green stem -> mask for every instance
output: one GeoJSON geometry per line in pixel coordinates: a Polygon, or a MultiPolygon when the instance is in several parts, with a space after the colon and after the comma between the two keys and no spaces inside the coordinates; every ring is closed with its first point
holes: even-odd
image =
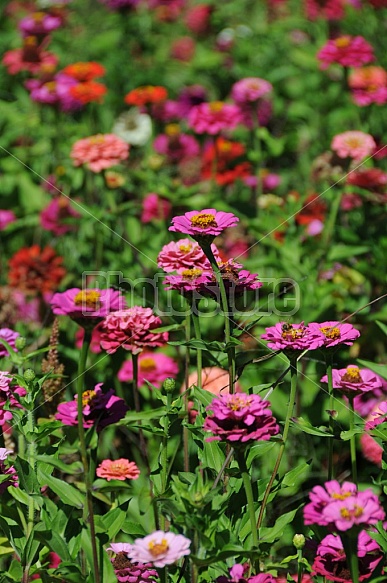
{"type": "MultiPolygon", "coordinates": [[[[185,357],[185,383],[184,406],[185,415],[189,416],[189,397],[188,393],[189,383],[189,375],[190,355],[190,351],[189,346],[186,346],[185,357]]],[[[183,427],[183,439],[184,461],[184,471],[189,472],[190,465],[189,464],[189,432],[187,427],[183,427]]],[[[188,302],[185,323],[185,341],[189,342],[191,338],[191,320],[190,316],[191,304],[188,302]]]]}
{"type": "Polygon", "coordinates": [[[330,244],[332,239],[336,221],[338,214],[342,197],[343,191],[341,190],[335,197],[331,205],[330,213],[326,222],[324,230],[322,236],[322,249],[327,250],[330,244]]]}
{"type": "MultiPolygon", "coordinates": [[[[245,457],[245,452],[238,449],[237,448],[235,457],[239,467],[241,474],[245,491],[247,503],[247,507],[250,521],[252,540],[252,545],[254,549],[258,549],[258,532],[256,524],[255,510],[254,505],[254,499],[251,481],[249,473],[247,467],[245,457]]],[[[254,561],[254,567],[257,574],[259,571],[259,560],[254,561]]]]}
{"type": "Polygon", "coordinates": [[[303,573],[303,566],[302,562],[303,554],[302,549],[298,549],[297,552],[298,567],[297,574],[297,583],[302,583],[303,573]]]}
{"type": "Polygon", "coordinates": [[[278,470],[280,465],[285,448],[290,425],[290,420],[292,416],[295,402],[297,386],[297,375],[298,371],[297,364],[298,364],[297,357],[290,358],[291,380],[291,388],[287,412],[285,422],[282,441],[274,468],[264,494],[258,518],[257,529],[259,530],[262,524],[265,510],[272,487],[278,470]]]}
{"type": "MultiPolygon", "coordinates": [[[[26,534],[28,538],[32,531],[34,526],[34,518],[35,514],[34,505],[34,498],[31,496],[29,496],[28,505],[28,515],[27,532],[26,534]]],[[[31,436],[31,440],[28,444],[28,456],[29,464],[31,468],[34,474],[36,470],[35,466],[36,464],[35,457],[35,441],[31,436]]],[[[32,436],[34,432],[34,415],[31,409],[27,414],[27,425],[28,431],[32,436]]]]}
{"type": "MultiPolygon", "coordinates": [[[[356,436],[352,435],[350,439],[350,450],[352,473],[352,478],[353,482],[357,485],[358,483],[357,472],[356,449],[356,436]]],[[[349,399],[350,422],[350,431],[354,431],[354,422],[355,418],[354,403],[354,397],[349,395],[349,399]]]]}
{"type": "MultiPolygon", "coordinates": [[[[170,392],[167,392],[167,397],[166,414],[163,420],[164,426],[164,433],[162,441],[162,445],[160,455],[160,464],[161,468],[160,472],[161,486],[161,494],[164,495],[167,488],[168,470],[168,443],[169,439],[170,419],[169,415],[170,415],[171,404],[172,400],[172,396],[170,392]]],[[[161,515],[160,520],[161,524],[161,528],[164,532],[166,529],[166,519],[164,515],[161,515]]]]}
{"type": "MultiPolygon", "coordinates": [[[[329,430],[332,435],[334,431],[333,420],[333,411],[334,405],[333,388],[332,365],[332,359],[331,355],[327,355],[327,375],[328,383],[329,405],[329,430]]],[[[328,480],[331,480],[333,476],[333,437],[328,437],[328,480]]]]}
{"type": "MultiPolygon", "coordinates": [[[[192,308],[192,316],[194,327],[195,337],[197,340],[201,340],[201,334],[199,317],[197,313],[197,309],[198,303],[194,301],[192,308]]],[[[202,389],[202,351],[199,347],[197,350],[197,384],[198,388],[202,389]]]]}
{"type": "Polygon", "coordinates": [[[86,492],[86,505],[83,518],[85,523],[89,522],[90,532],[90,537],[92,549],[92,565],[94,580],[95,583],[101,583],[96,542],[96,538],[92,494],[92,484],[90,478],[88,458],[83,421],[83,399],[82,401],[84,382],[84,377],[88,352],[91,341],[91,331],[85,329],[85,331],[78,368],[78,373],[76,385],[77,391],[78,433],[80,445],[80,450],[83,467],[86,492]]]}
{"type": "Polygon", "coordinates": [[[340,533],[340,537],[342,542],[346,557],[347,562],[351,575],[352,583],[359,583],[359,575],[358,552],[358,531],[350,533],[349,535],[343,532],[340,533]]]}

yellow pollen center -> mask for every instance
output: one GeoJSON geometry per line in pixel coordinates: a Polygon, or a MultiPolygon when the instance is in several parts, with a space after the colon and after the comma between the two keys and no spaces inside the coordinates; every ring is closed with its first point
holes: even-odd
{"type": "Polygon", "coordinates": [[[35,12],[32,16],[34,22],[38,23],[42,22],[45,16],[45,13],[43,12],[35,12]]]}
{"type": "Polygon", "coordinates": [[[210,102],[209,105],[210,111],[214,113],[220,112],[223,108],[224,105],[223,102],[219,101],[213,101],[215,102],[210,102]]]}
{"type": "Polygon", "coordinates": [[[357,148],[362,146],[362,143],[360,139],[355,137],[351,137],[346,140],[346,144],[351,148],[357,148]]]}
{"type": "Polygon", "coordinates": [[[339,48],[345,48],[349,46],[351,42],[351,40],[349,37],[345,36],[337,38],[334,42],[336,47],[339,48]]]}
{"type": "Polygon", "coordinates": [[[168,551],[169,547],[167,542],[166,539],[162,539],[161,543],[156,543],[152,541],[148,543],[148,549],[152,556],[157,557],[163,554],[167,551],[168,551]]]}
{"type": "Polygon", "coordinates": [[[45,83],[45,85],[44,85],[50,93],[55,91],[57,85],[55,81],[52,81],[45,83]]]}
{"type": "Polygon", "coordinates": [[[341,378],[343,380],[347,382],[356,383],[361,383],[362,381],[359,368],[354,366],[355,367],[347,367],[346,372],[341,378]]]}
{"type": "Polygon", "coordinates": [[[165,133],[170,137],[174,137],[180,134],[180,126],[177,124],[168,124],[165,128],[165,133]]]}
{"type": "Polygon", "coordinates": [[[96,395],[96,392],[93,390],[87,390],[82,393],[82,406],[85,407],[88,405],[90,405],[92,401],[96,395]]]}
{"type": "Polygon", "coordinates": [[[89,143],[92,144],[100,144],[104,143],[105,139],[103,135],[101,134],[89,138],[89,143]]]}
{"type": "Polygon", "coordinates": [[[340,511],[342,518],[349,520],[354,517],[359,518],[363,513],[363,508],[357,505],[355,505],[353,509],[342,508],[340,511]]]}
{"type": "Polygon", "coordinates": [[[218,227],[217,223],[213,214],[202,213],[200,214],[194,215],[190,220],[193,227],[197,227],[200,228],[205,229],[209,227],[218,227]]]}
{"type": "Polygon", "coordinates": [[[93,290],[83,290],[78,292],[74,298],[74,304],[77,306],[82,306],[96,310],[100,306],[99,302],[101,294],[97,291],[93,290]]]}
{"type": "Polygon", "coordinates": [[[334,499],[343,500],[351,496],[353,494],[350,492],[345,492],[341,493],[334,493],[330,496],[334,499]]]}
{"type": "Polygon", "coordinates": [[[292,327],[292,329],[287,329],[282,331],[281,335],[283,339],[289,340],[291,341],[303,338],[305,332],[304,328],[300,328],[296,329],[292,327]]]}
{"type": "Polygon", "coordinates": [[[227,404],[228,408],[233,411],[238,411],[243,408],[250,405],[251,403],[251,399],[242,399],[237,397],[227,404]]]}
{"type": "Polygon", "coordinates": [[[154,359],[150,357],[146,357],[141,360],[139,364],[141,372],[142,371],[152,371],[156,369],[156,363],[154,359]]]}
{"type": "Polygon", "coordinates": [[[341,336],[339,328],[335,327],[323,327],[319,329],[321,330],[321,332],[329,339],[334,340],[338,339],[341,336]]]}
{"type": "Polygon", "coordinates": [[[192,247],[192,246],[188,244],[189,245],[181,245],[179,246],[179,250],[183,253],[189,253],[191,251],[192,247]]]}
{"type": "Polygon", "coordinates": [[[182,277],[185,279],[195,279],[200,276],[202,275],[202,270],[198,268],[194,268],[190,269],[186,269],[181,272],[182,277]]]}

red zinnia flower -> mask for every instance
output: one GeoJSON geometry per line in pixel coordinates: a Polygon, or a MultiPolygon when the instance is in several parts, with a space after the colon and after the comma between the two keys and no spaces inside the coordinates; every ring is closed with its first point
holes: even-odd
{"type": "Polygon", "coordinates": [[[66,273],[65,269],[62,265],[63,261],[62,257],[56,255],[55,250],[48,246],[42,249],[37,245],[20,249],[9,261],[10,270],[9,273],[9,285],[20,289],[29,293],[42,293],[42,294],[56,290],[66,273]]]}
{"type": "Polygon", "coordinates": [[[143,106],[147,104],[154,103],[158,103],[164,101],[167,97],[167,90],[161,86],[156,86],[148,85],[139,87],[131,91],[125,96],[124,100],[126,104],[137,106],[143,106]]]}
{"type": "Polygon", "coordinates": [[[105,68],[100,64],[96,62],[79,62],[68,65],[61,72],[72,77],[80,82],[88,82],[92,80],[105,74],[105,68]]]}
{"type": "Polygon", "coordinates": [[[318,220],[323,222],[325,218],[326,209],[326,205],[321,199],[319,195],[315,194],[312,194],[307,197],[303,206],[300,211],[296,214],[295,219],[296,223],[300,225],[309,225],[312,221],[318,220]]]}
{"type": "Polygon", "coordinates": [[[107,91],[107,87],[103,84],[91,81],[80,83],[69,88],[69,92],[71,96],[78,100],[84,105],[88,103],[96,101],[101,102],[103,97],[107,91]]]}

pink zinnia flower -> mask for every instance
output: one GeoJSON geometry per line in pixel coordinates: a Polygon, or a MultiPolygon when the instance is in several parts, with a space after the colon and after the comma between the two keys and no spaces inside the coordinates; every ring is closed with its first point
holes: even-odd
{"type": "Polygon", "coordinates": [[[133,480],[139,478],[140,472],[135,462],[132,462],[125,458],[121,458],[117,460],[110,460],[106,459],[101,462],[96,470],[96,475],[101,478],[105,478],[107,481],[114,480],[119,480],[123,481],[129,479],[133,480]]]}
{"type": "Polygon", "coordinates": [[[238,81],[232,86],[231,93],[231,97],[238,105],[242,105],[254,103],[261,99],[261,98],[270,94],[273,88],[270,82],[257,77],[248,77],[238,81]]]}
{"type": "Polygon", "coordinates": [[[192,108],[188,115],[188,123],[189,127],[199,134],[204,133],[214,135],[219,134],[221,131],[234,129],[237,125],[241,123],[241,114],[238,105],[224,103],[220,101],[215,101],[208,103],[202,103],[192,108]]]}
{"type": "Polygon", "coordinates": [[[335,479],[327,482],[322,486],[319,485],[314,487],[309,494],[311,502],[304,507],[304,521],[305,525],[315,524],[319,524],[323,526],[327,526],[328,522],[326,518],[322,516],[322,511],[327,505],[336,500],[344,500],[352,496],[356,495],[357,491],[356,485],[350,482],[344,482],[341,486],[335,479]]]}
{"type": "Polygon", "coordinates": [[[158,572],[152,568],[152,563],[137,563],[131,562],[128,558],[128,554],[131,550],[133,545],[126,543],[111,543],[110,547],[107,549],[112,551],[117,555],[111,559],[115,574],[119,583],[152,583],[159,578],[158,572]]]}
{"type": "Polygon", "coordinates": [[[381,67],[377,66],[369,66],[355,69],[349,74],[348,83],[352,91],[352,96],[355,103],[360,106],[366,106],[375,103],[379,105],[386,103],[387,99],[387,71],[381,67]]]}
{"type": "Polygon", "coordinates": [[[266,328],[266,333],[261,336],[262,339],[268,340],[268,347],[274,350],[313,350],[321,347],[324,343],[325,337],[320,330],[311,329],[303,323],[297,324],[292,324],[285,322],[280,322],[274,326],[266,328]]]}
{"type": "Polygon", "coordinates": [[[344,6],[345,0],[304,0],[304,5],[307,18],[313,21],[319,18],[322,18],[328,20],[339,20],[343,18],[345,14],[344,10],[344,6]]]}
{"type": "Polygon", "coordinates": [[[161,326],[162,322],[159,317],[154,315],[152,309],[139,306],[135,306],[126,310],[120,310],[112,313],[107,316],[103,324],[101,332],[101,347],[110,354],[115,353],[119,347],[137,354],[145,348],[152,348],[161,346],[168,341],[168,332],[153,333],[152,330],[161,326]]]}
{"type": "MultiPolygon", "coordinates": [[[[334,388],[350,395],[358,394],[358,393],[371,391],[382,388],[382,383],[379,376],[368,369],[364,369],[360,370],[356,365],[350,365],[345,369],[333,369],[332,372],[333,388],[334,388]]],[[[321,378],[320,382],[328,383],[328,378],[326,374],[321,378]]]]}
{"type": "MultiPolygon", "coordinates": [[[[139,355],[138,362],[138,384],[140,386],[148,382],[160,388],[162,383],[165,379],[170,377],[175,378],[177,375],[179,370],[177,362],[170,357],[162,353],[150,352],[143,352],[139,355]]],[[[118,373],[118,379],[122,382],[129,382],[133,380],[133,366],[132,359],[131,359],[124,362],[118,373]]]]}
{"type": "Polygon", "coordinates": [[[232,566],[229,570],[229,577],[225,576],[221,576],[216,578],[216,583],[276,583],[276,579],[270,574],[261,573],[254,576],[246,577],[249,570],[249,566],[246,562],[246,564],[236,564],[232,566]]]}
{"type": "MultiPolygon", "coordinates": [[[[373,389],[369,391],[361,393],[354,398],[354,407],[355,411],[359,413],[363,417],[367,417],[377,406],[383,399],[387,398],[387,381],[374,373],[375,377],[380,381],[380,384],[375,385],[373,389]]],[[[370,369],[362,369],[362,371],[368,370],[371,373],[370,369]]]]}
{"type": "Polygon", "coordinates": [[[379,425],[387,421],[387,401],[382,401],[378,406],[378,408],[370,415],[371,419],[368,420],[365,425],[365,430],[368,431],[373,430],[379,425]]]}
{"type": "Polygon", "coordinates": [[[250,441],[263,440],[269,440],[271,436],[275,435],[279,433],[279,428],[269,408],[270,403],[263,400],[259,395],[249,395],[242,393],[230,394],[214,398],[212,402],[205,410],[212,411],[205,420],[203,430],[212,432],[214,435],[206,439],[208,441],[218,440],[219,441],[226,441],[230,443],[245,443],[250,441]]]}
{"type": "Polygon", "coordinates": [[[14,212],[13,211],[4,209],[5,210],[0,210],[0,231],[4,230],[9,224],[11,224],[16,221],[16,216],[14,212]]]}
{"type": "MultiPolygon", "coordinates": [[[[324,577],[329,581],[334,581],[340,583],[348,583],[349,579],[349,567],[341,540],[339,536],[332,534],[328,534],[319,544],[314,562],[312,566],[312,574],[320,575],[324,577]]],[[[357,553],[359,561],[359,581],[365,580],[371,577],[383,556],[381,549],[377,542],[371,538],[367,532],[363,530],[359,533],[358,542],[358,549],[357,553]]]]}
{"type": "Polygon", "coordinates": [[[48,34],[61,26],[62,22],[60,17],[42,12],[35,12],[20,20],[19,25],[18,23],[19,28],[25,37],[32,36],[43,36],[48,34]]]}
{"type": "Polygon", "coordinates": [[[361,131],[348,131],[337,135],[333,139],[331,145],[332,150],[341,158],[351,158],[356,162],[360,162],[372,154],[376,146],[376,144],[372,136],[361,131]]]}
{"type": "MultiPolygon", "coordinates": [[[[115,396],[112,388],[107,393],[103,393],[101,387],[103,383],[98,383],[93,390],[87,390],[82,393],[83,417],[83,425],[86,430],[96,424],[97,431],[101,431],[106,426],[116,422],[123,418],[128,408],[123,399],[115,396]]],[[[77,400],[59,404],[55,418],[60,421],[65,425],[74,426],[78,425],[77,414],[77,400]]]]}
{"type": "Polygon", "coordinates": [[[63,197],[55,197],[49,204],[49,205],[42,210],[40,214],[40,223],[43,229],[53,232],[56,237],[64,234],[71,230],[73,226],[67,223],[68,219],[80,218],[80,214],[74,209],[72,207],[67,198],[63,197]]]}
{"type": "Polygon", "coordinates": [[[164,289],[168,290],[172,289],[178,291],[182,294],[189,292],[196,292],[199,294],[203,293],[212,283],[212,276],[210,272],[199,267],[194,267],[192,268],[183,268],[178,270],[178,275],[170,275],[165,277],[164,283],[168,286],[164,289]]]}
{"type": "Polygon", "coordinates": [[[91,327],[95,326],[110,313],[124,308],[126,303],[120,292],[112,289],[103,290],[97,289],[89,289],[70,288],[66,292],[54,294],[50,302],[52,307],[53,313],[57,315],[66,315],[73,319],[80,325],[87,325],[91,327]]]}
{"type": "Polygon", "coordinates": [[[193,158],[199,155],[200,149],[198,142],[193,136],[187,134],[181,133],[178,124],[169,124],[166,128],[166,133],[158,135],[154,141],[153,146],[154,149],[157,153],[167,157],[170,163],[176,163],[184,160],[193,158]]]}
{"type": "Polygon", "coordinates": [[[142,203],[141,223],[148,223],[154,220],[165,220],[168,216],[171,210],[172,206],[169,200],[161,197],[155,193],[150,193],[145,196],[142,203]]]}
{"type": "Polygon", "coordinates": [[[211,208],[200,211],[193,210],[188,212],[181,216],[174,217],[172,220],[172,226],[168,228],[171,231],[178,232],[190,235],[194,238],[198,236],[200,237],[208,235],[214,237],[222,233],[224,229],[235,226],[240,219],[232,213],[220,211],[216,211],[216,209],[211,208]]]}
{"type": "Polygon", "coordinates": [[[321,69],[325,69],[334,62],[346,67],[358,67],[366,64],[374,60],[373,47],[361,36],[357,36],[353,37],[349,35],[345,35],[329,41],[318,51],[317,58],[321,61],[321,69]]]}
{"type": "Polygon", "coordinates": [[[21,48],[11,50],[6,52],[3,57],[2,62],[7,69],[8,74],[14,75],[22,71],[27,71],[32,74],[39,74],[43,66],[47,66],[55,68],[58,62],[58,58],[53,54],[42,50],[35,36],[29,36],[23,39],[23,47],[21,48]]]}
{"type": "Polygon", "coordinates": [[[328,321],[321,323],[310,323],[308,326],[310,330],[314,330],[322,332],[325,338],[323,347],[331,347],[343,344],[351,346],[356,339],[360,336],[360,332],[350,324],[345,323],[341,323],[337,321],[328,321]]]}
{"type": "Polygon", "coordinates": [[[129,145],[116,135],[112,134],[97,134],[97,135],[82,139],[74,143],[70,155],[74,162],[75,166],[85,165],[92,171],[97,173],[113,166],[128,158],[129,154],[129,145]]]}
{"type": "Polygon", "coordinates": [[[190,554],[189,548],[191,541],[182,535],[178,535],[171,532],[164,532],[159,530],[141,539],[136,539],[132,547],[128,553],[129,558],[140,563],[150,563],[157,567],[161,568],[167,565],[174,563],[184,556],[190,554]]]}
{"type": "MultiPolygon", "coordinates": [[[[158,266],[168,273],[169,273],[183,269],[191,269],[195,268],[204,269],[210,269],[210,264],[202,249],[198,243],[186,238],[178,241],[169,243],[162,248],[158,256],[157,261],[158,266]]],[[[211,248],[217,260],[219,257],[219,253],[216,246],[212,243],[211,248]]]]}
{"type": "MultiPolygon", "coordinates": [[[[21,335],[17,332],[8,328],[2,328],[0,331],[0,338],[7,342],[12,349],[17,352],[15,344],[15,339],[21,335]]],[[[0,342],[0,358],[8,356],[8,351],[6,347],[0,342]]]]}

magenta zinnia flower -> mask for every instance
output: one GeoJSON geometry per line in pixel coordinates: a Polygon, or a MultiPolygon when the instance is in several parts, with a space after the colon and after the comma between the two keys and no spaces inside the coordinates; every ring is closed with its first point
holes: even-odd
{"type": "MultiPolygon", "coordinates": [[[[373,391],[382,388],[382,382],[379,376],[368,369],[364,369],[360,370],[356,365],[350,365],[345,369],[332,369],[333,388],[334,388],[350,395],[359,394],[363,392],[373,391]]],[[[326,374],[321,378],[321,382],[328,383],[328,378],[326,374]]]]}
{"type": "Polygon", "coordinates": [[[236,564],[232,566],[229,570],[229,577],[225,576],[221,576],[216,579],[216,583],[276,583],[276,579],[270,574],[261,573],[257,575],[253,576],[247,577],[247,572],[249,571],[249,567],[248,562],[244,564],[236,564]]]}
{"type": "Polygon", "coordinates": [[[40,214],[40,223],[42,228],[51,232],[56,236],[61,236],[73,228],[73,226],[67,222],[70,219],[79,218],[80,214],[74,209],[72,207],[67,198],[63,197],[56,197],[50,202],[48,206],[43,209],[40,214]]]}
{"type": "MultiPolygon", "coordinates": [[[[17,352],[15,344],[15,339],[21,335],[17,332],[8,328],[2,328],[0,331],[0,338],[7,342],[12,349],[17,352]]],[[[0,341],[0,358],[8,356],[8,351],[6,347],[0,341]]]]}
{"type": "MultiPolygon", "coordinates": [[[[334,581],[340,583],[347,583],[350,581],[349,568],[341,539],[338,535],[328,534],[319,544],[314,562],[312,566],[312,573],[323,576],[329,581],[334,581]]],[[[359,582],[368,579],[372,574],[383,557],[381,549],[377,542],[370,537],[366,531],[359,532],[358,547],[359,571],[359,582]]]]}
{"type": "Polygon", "coordinates": [[[374,60],[373,47],[361,36],[357,36],[353,37],[349,35],[345,35],[329,41],[318,52],[317,57],[321,63],[321,68],[325,69],[334,62],[346,67],[359,67],[368,63],[374,60]]]}
{"type": "Polygon", "coordinates": [[[97,289],[89,289],[70,288],[66,292],[54,294],[50,302],[52,307],[53,313],[57,315],[66,315],[82,326],[89,324],[93,327],[105,318],[110,312],[119,310],[124,308],[126,303],[120,292],[112,289],[103,290],[97,289]]]}
{"type": "Polygon", "coordinates": [[[125,310],[113,312],[107,316],[101,328],[101,347],[110,354],[115,353],[119,347],[137,354],[145,348],[153,348],[161,346],[168,341],[168,332],[153,333],[152,330],[161,326],[162,322],[159,317],[154,315],[151,308],[144,308],[140,306],[135,306],[125,310]]]}
{"type": "MultiPolygon", "coordinates": [[[[146,384],[146,381],[160,388],[163,381],[167,378],[175,378],[178,373],[178,366],[176,361],[170,357],[162,353],[150,352],[142,352],[138,358],[138,382],[139,386],[146,384]]],[[[133,363],[131,359],[124,362],[118,373],[118,379],[122,382],[129,382],[133,380],[133,363]]]]}
{"type": "Polygon", "coordinates": [[[191,541],[182,535],[171,533],[173,532],[164,532],[159,530],[141,539],[136,539],[132,547],[128,553],[129,559],[143,563],[150,563],[156,567],[162,567],[174,563],[184,556],[190,554],[189,548],[191,541]]]}
{"type": "Polygon", "coordinates": [[[320,330],[311,329],[303,323],[297,324],[291,324],[286,322],[282,322],[270,327],[266,328],[266,333],[261,336],[262,339],[268,340],[268,347],[277,350],[295,350],[299,351],[316,349],[324,345],[325,337],[320,330]]]}
{"type": "MultiPolygon", "coordinates": [[[[106,426],[116,422],[123,418],[128,408],[123,399],[115,396],[112,388],[107,393],[103,393],[101,387],[103,383],[98,383],[93,390],[87,390],[82,393],[83,417],[83,426],[87,429],[96,424],[97,431],[101,431],[106,426]]],[[[77,417],[77,400],[59,404],[55,418],[60,421],[65,425],[73,426],[77,426],[78,422],[77,417]]]]}
{"type": "Polygon", "coordinates": [[[360,162],[372,154],[376,148],[376,144],[372,136],[361,131],[348,131],[334,136],[331,145],[332,150],[341,158],[351,158],[356,162],[360,162]]]}
{"type": "Polygon", "coordinates": [[[137,563],[131,562],[128,558],[128,554],[132,548],[132,545],[128,543],[111,543],[110,547],[107,549],[112,551],[117,555],[111,559],[114,571],[119,583],[152,583],[159,578],[158,573],[154,568],[153,570],[151,563],[137,563]]]}
{"type": "Polygon", "coordinates": [[[205,271],[197,266],[192,268],[182,269],[178,270],[178,275],[170,275],[165,277],[164,283],[167,284],[166,290],[174,290],[178,291],[182,294],[189,292],[195,292],[199,294],[203,293],[212,282],[212,274],[207,270],[205,271]]]}
{"type": "Polygon", "coordinates": [[[326,518],[322,516],[323,509],[333,501],[338,500],[343,500],[358,493],[356,485],[350,482],[344,482],[341,486],[335,479],[327,482],[322,486],[319,485],[314,487],[309,494],[311,502],[304,507],[304,521],[305,525],[318,524],[325,526],[329,523],[326,518]]]}
{"type": "Polygon", "coordinates": [[[249,395],[242,393],[230,394],[214,398],[212,402],[205,410],[212,412],[206,418],[203,426],[204,430],[212,432],[215,436],[207,438],[207,441],[217,440],[230,442],[234,445],[238,443],[244,443],[255,440],[269,440],[271,436],[275,435],[279,433],[279,428],[269,408],[269,402],[264,400],[258,395],[249,395]]]}
{"type": "Polygon", "coordinates": [[[199,134],[205,133],[212,135],[219,134],[221,131],[234,129],[243,120],[238,105],[224,103],[220,101],[215,101],[208,103],[205,102],[193,107],[188,114],[188,123],[189,127],[199,134]]]}
{"type": "Polygon", "coordinates": [[[235,226],[239,221],[239,218],[232,213],[220,211],[216,211],[216,209],[211,208],[200,211],[193,210],[188,212],[181,216],[174,217],[172,220],[172,226],[168,228],[171,231],[178,232],[190,235],[193,237],[210,236],[214,237],[221,234],[224,229],[235,226]]]}
{"type": "Polygon", "coordinates": [[[342,323],[335,321],[327,321],[322,323],[309,323],[308,328],[313,331],[314,330],[322,332],[325,337],[323,347],[328,348],[342,344],[351,346],[354,340],[360,336],[360,332],[350,324],[342,323]]]}
{"type": "Polygon", "coordinates": [[[133,480],[139,478],[140,472],[135,462],[132,462],[124,458],[121,458],[117,460],[110,460],[106,459],[101,462],[96,470],[96,475],[101,478],[105,478],[107,481],[114,480],[119,480],[123,481],[126,479],[131,479],[133,480]]]}

